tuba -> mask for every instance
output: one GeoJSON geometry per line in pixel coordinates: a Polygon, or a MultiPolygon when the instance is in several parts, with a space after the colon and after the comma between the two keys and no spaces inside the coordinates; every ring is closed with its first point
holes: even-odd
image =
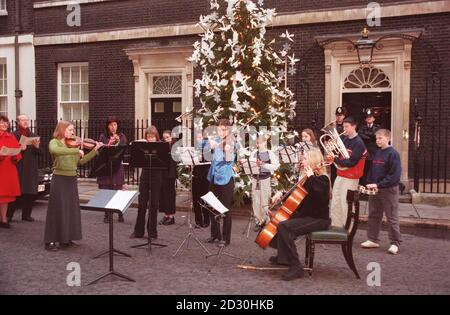
{"type": "MultiPolygon", "coordinates": [[[[346,159],[351,158],[345,146],[340,137],[342,135],[337,132],[335,125],[335,121],[332,121],[321,129],[324,133],[319,139],[320,143],[324,149],[326,155],[332,156],[333,158],[337,157],[342,156],[346,159]]],[[[334,164],[338,170],[344,170],[348,168],[338,166],[335,162],[334,164]]]]}

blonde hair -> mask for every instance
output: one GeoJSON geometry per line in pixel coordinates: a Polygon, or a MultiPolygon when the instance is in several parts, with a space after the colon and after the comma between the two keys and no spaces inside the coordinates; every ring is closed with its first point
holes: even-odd
{"type": "Polygon", "coordinates": [[[390,130],[386,129],[379,129],[379,130],[375,132],[375,135],[379,136],[383,136],[389,139],[391,139],[391,134],[390,130]]]}
{"type": "Polygon", "coordinates": [[[73,125],[71,122],[62,120],[58,122],[53,133],[53,138],[60,140],[64,138],[65,138],[65,132],[69,126],[73,125]]]}
{"type": "MultiPolygon", "coordinates": [[[[306,151],[305,155],[308,161],[308,164],[314,169],[317,165],[318,166],[324,162],[324,158],[320,150],[316,149],[306,151]]],[[[328,175],[327,170],[325,166],[321,166],[318,170],[319,175],[328,175]]]]}

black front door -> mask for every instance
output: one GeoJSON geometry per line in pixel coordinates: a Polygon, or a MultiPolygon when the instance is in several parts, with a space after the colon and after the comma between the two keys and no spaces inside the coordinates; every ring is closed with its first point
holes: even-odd
{"type": "Polygon", "coordinates": [[[161,135],[164,130],[172,130],[176,126],[182,124],[175,119],[181,115],[182,107],[182,98],[159,98],[157,99],[151,99],[151,124],[156,126],[161,135]]]}
{"type": "Polygon", "coordinates": [[[375,118],[375,123],[380,125],[383,128],[391,130],[391,112],[392,92],[383,92],[379,93],[375,92],[368,92],[366,93],[344,93],[342,96],[342,101],[343,107],[345,107],[347,112],[347,116],[351,116],[356,119],[359,125],[363,125],[365,122],[365,112],[369,107],[373,110],[375,118]]]}

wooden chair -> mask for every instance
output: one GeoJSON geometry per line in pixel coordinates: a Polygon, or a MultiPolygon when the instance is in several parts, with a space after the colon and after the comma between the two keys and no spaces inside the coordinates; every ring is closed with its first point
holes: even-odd
{"type": "Polygon", "coordinates": [[[345,227],[336,227],[332,226],[327,230],[313,232],[306,235],[306,243],[305,264],[309,269],[310,275],[312,275],[315,250],[315,244],[332,244],[341,245],[343,254],[348,265],[359,280],[360,277],[354,263],[352,249],[353,239],[358,227],[359,221],[359,191],[352,191],[348,190],[347,194],[348,212],[347,219],[345,227]]]}

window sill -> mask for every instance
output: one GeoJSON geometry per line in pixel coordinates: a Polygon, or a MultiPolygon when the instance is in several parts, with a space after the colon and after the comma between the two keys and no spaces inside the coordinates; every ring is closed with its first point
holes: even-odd
{"type": "Polygon", "coordinates": [[[8,14],[9,13],[5,10],[0,10],[0,16],[7,16],[8,14]]]}

